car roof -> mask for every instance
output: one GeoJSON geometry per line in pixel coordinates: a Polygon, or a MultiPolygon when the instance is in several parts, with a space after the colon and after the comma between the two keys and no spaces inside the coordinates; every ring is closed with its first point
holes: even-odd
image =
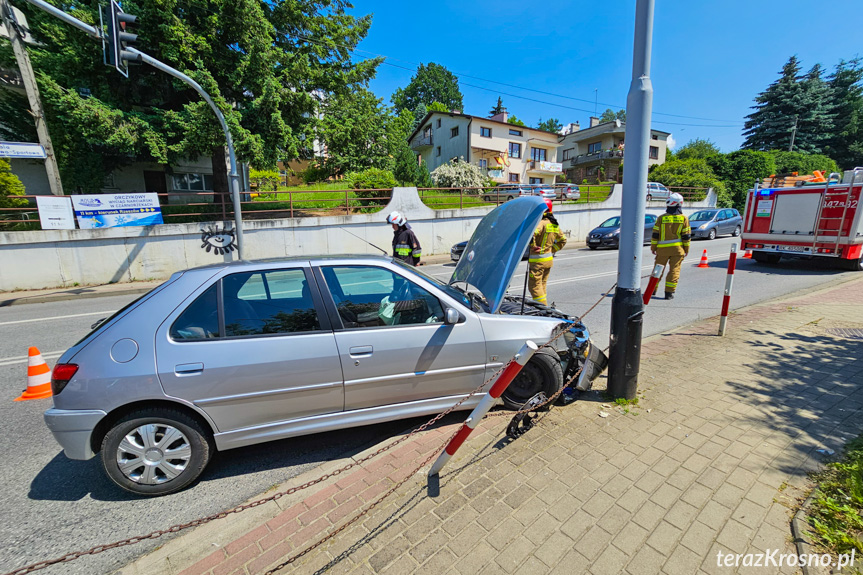
{"type": "Polygon", "coordinates": [[[229,268],[241,268],[263,264],[282,263],[309,262],[314,265],[314,264],[337,260],[350,260],[358,262],[373,262],[377,263],[394,261],[391,255],[386,256],[370,254],[337,254],[325,255],[294,256],[254,259],[210,264],[189,268],[187,271],[207,270],[229,268]]]}

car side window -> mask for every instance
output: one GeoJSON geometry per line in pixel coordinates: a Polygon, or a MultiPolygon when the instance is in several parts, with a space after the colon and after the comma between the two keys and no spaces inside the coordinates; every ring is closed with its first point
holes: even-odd
{"type": "Polygon", "coordinates": [[[329,266],[321,269],[345,328],[390,326],[441,323],[444,316],[443,309],[438,299],[425,289],[400,275],[384,268],[373,266],[329,266]]]}
{"type": "Polygon", "coordinates": [[[272,335],[321,330],[321,326],[308,282],[303,269],[287,269],[267,271],[231,274],[222,279],[223,291],[223,305],[225,320],[225,335],[229,337],[257,335],[272,335]]]}
{"type": "Polygon", "coordinates": [[[219,334],[217,284],[214,284],[194,300],[180,315],[174,322],[170,329],[170,338],[179,341],[193,341],[218,338],[219,334]]]}
{"type": "Polygon", "coordinates": [[[652,215],[648,214],[649,215],[645,215],[645,224],[651,224],[655,223],[656,217],[652,215]]]}

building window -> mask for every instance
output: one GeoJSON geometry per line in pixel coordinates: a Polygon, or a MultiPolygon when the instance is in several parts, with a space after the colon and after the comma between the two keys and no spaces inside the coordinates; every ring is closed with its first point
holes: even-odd
{"type": "Polygon", "coordinates": [[[572,158],[572,155],[574,151],[574,149],[567,149],[563,151],[563,160],[568,160],[572,158]]]}
{"type": "Polygon", "coordinates": [[[602,143],[600,142],[595,142],[588,145],[588,154],[592,154],[601,152],[602,147],[602,143]]]}
{"type": "Polygon", "coordinates": [[[482,169],[488,169],[488,160],[486,159],[481,159],[479,160],[478,161],[478,166],[482,169]]]}
{"type": "Polygon", "coordinates": [[[509,142],[509,157],[514,158],[521,158],[521,144],[517,143],[509,142]]]}
{"type": "Polygon", "coordinates": [[[509,176],[509,182],[519,183],[519,174],[517,173],[510,173],[509,176]]]}
{"type": "Polygon", "coordinates": [[[532,184],[541,184],[543,183],[543,179],[542,178],[532,177],[530,178],[529,179],[529,183],[532,184]]]}
{"type": "Polygon", "coordinates": [[[441,148],[439,145],[436,149],[436,156],[439,157],[441,156],[441,148]]]}
{"type": "Polygon", "coordinates": [[[481,136],[491,138],[492,136],[492,132],[491,128],[481,127],[481,136]]]}
{"type": "Polygon", "coordinates": [[[173,186],[174,190],[195,192],[200,191],[213,191],[212,175],[208,174],[188,173],[183,174],[174,174],[172,178],[173,186]]]}
{"type": "Polygon", "coordinates": [[[658,135],[653,135],[652,134],[651,139],[656,140],[658,140],[658,135]]]}
{"type": "Polygon", "coordinates": [[[441,128],[441,119],[437,119],[437,128],[441,128]]]}
{"type": "Polygon", "coordinates": [[[532,147],[531,150],[531,159],[534,161],[546,161],[547,157],[547,150],[542,148],[538,148],[532,147]]]}
{"type": "Polygon", "coordinates": [[[658,147],[656,146],[650,146],[649,149],[649,158],[652,159],[658,159],[658,147]]]}
{"type": "Polygon", "coordinates": [[[520,130],[513,129],[509,129],[509,135],[522,136],[523,134],[524,133],[520,130]]]}
{"type": "Polygon", "coordinates": [[[456,127],[451,128],[451,138],[453,137],[457,137],[459,133],[459,129],[457,125],[456,127]]]}

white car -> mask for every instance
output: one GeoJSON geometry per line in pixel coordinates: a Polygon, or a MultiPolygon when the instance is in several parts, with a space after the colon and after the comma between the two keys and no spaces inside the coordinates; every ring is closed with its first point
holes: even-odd
{"type": "Polygon", "coordinates": [[[670,190],[660,183],[654,182],[647,182],[647,191],[646,198],[648,201],[655,200],[666,200],[670,195],[670,190]]]}
{"type": "Polygon", "coordinates": [[[553,200],[557,199],[557,195],[554,189],[550,185],[544,184],[533,184],[526,186],[521,186],[520,191],[520,196],[536,196],[541,197],[546,200],[553,200]]]}
{"type": "Polygon", "coordinates": [[[554,188],[558,199],[564,200],[576,201],[580,199],[580,190],[577,184],[562,183],[564,184],[555,184],[554,188]]]}

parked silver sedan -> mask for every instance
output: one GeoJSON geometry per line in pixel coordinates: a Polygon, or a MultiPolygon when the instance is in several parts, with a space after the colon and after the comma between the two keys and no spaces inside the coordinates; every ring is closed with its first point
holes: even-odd
{"type": "MultiPolygon", "coordinates": [[[[578,319],[506,292],[513,273],[546,206],[539,197],[507,201],[487,215],[478,226],[448,284],[385,256],[326,256],[226,263],[183,271],[101,323],[60,358],[53,374],[54,406],[45,413],[45,422],[70,459],[88,459],[100,452],[105,473],[122,488],[141,495],[163,495],[186,487],[201,474],[215,450],[225,450],[277,439],[442,412],[480,386],[528,340],[543,344],[560,331],[564,334],[534,356],[503,396],[505,405],[517,408],[538,392],[553,393],[583,365],[578,388],[586,390],[605,365],[605,356],[590,343],[587,329],[578,319]]],[[[473,408],[480,398],[474,395],[460,407],[473,408]]]]}

